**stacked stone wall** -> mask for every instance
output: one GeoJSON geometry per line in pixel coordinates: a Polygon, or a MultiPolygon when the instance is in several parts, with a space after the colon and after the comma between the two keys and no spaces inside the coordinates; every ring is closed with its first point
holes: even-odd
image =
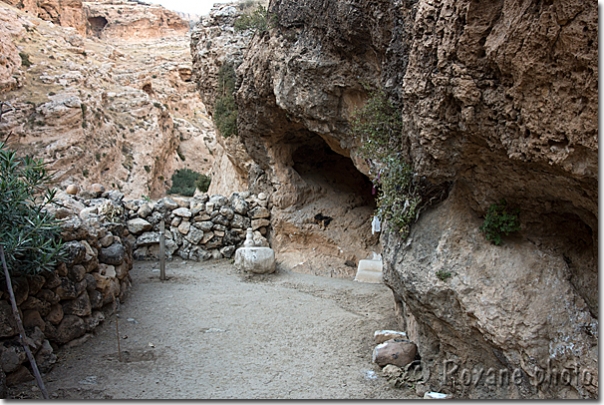
{"type": "MultiPolygon", "coordinates": [[[[61,222],[64,258],[54,271],[27,277],[12,277],[12,283],[16,301],[30,345],[41,373],[48,372],[57,360],[55,352],[61,345],[75,345],[90,338],[95,328],[116,310],[119,301],[123,301],[132,284],[129,272],[133,265],[132,246],[127,240],[128,233],[122,219],[124,210],[122,200],[123,194],[115,192],[102,193],[103,197],[88,199],[73,197],[63,192],[59,192],[56,204],[49,208],[61,222]]],[[[0,290],[0,374],[5,374],[8,387],[33,378],[31,367],[19,339],[17,326],[13,313],[6,284],[3,278],[0,290]]]]}
{"type": "MultiPolygon", "coordinates": [[[[77,189],[67,189],[70,193],[59,191],[54,205],[47,207],[61,222],[64,258],[54,271],[28,277],[13,277],[13,289],[22,320],[40,371],[44,373],[49,371],[57,359],[55,352],[61,345],[78,345],[93,336],[94,329],[116,311],[119,303],[124,301],[131,286],[130,272],[134,259],[151,260],[158,258],[160,222],[165,221],[166,255],[169,260],[175,256],[185,259],[198,261],[233,257],[236,249],[242,245],[248,228],[254,229],[254,239],[257,246],[268,246],[267,236],[270,225],[270,212],[266,196],[247,193],[234,193],[229,197],[203,194],[190,198],[166,197],[156,201],[140,200],[124,200],[124,195],[117,191],[106,191],[100,186],[93,186],[93,190],[79,193],[77,189]]],[[[34,378],[24,350],[20,343],[5,281],[0,288],[0,383],[5,378],[8,387],[34,378]]]]}
{"type": "Polygon", "coordinates": [[[270,228],[270,214],[267,197],[262,193],[256,195],[246,192],[242,193],[233,193],[229,198],[219,195],[202,194],[191,198],[174,197],[166,197],[156,202],[140,200],[125,201],[125,206],[128,210],[127,228],[130,234],[128,240],[134,247],[134,257],[139,260],[158,259],[159,253],[160,223],[164,220],[166,243],[165,241],[167,259],[177,256],[183,259],[201,261],[213,259],[232,258],[236,249],[244,242],[247,228],[252,228],[257,246],[269,246],[266,236],[270,228]]]}

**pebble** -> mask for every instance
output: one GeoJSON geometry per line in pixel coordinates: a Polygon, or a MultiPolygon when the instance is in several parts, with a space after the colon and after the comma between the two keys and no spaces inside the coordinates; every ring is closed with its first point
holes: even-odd
{"type": "Polygon", "coordinates": [[[96,385],[97,383],[97,376],[89,376],[84,379],[79,381],[79,384],[86,385],[96,385]]]}

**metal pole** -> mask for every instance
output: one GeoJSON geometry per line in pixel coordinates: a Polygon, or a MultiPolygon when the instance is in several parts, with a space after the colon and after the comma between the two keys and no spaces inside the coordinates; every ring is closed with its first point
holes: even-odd
{"type": "Polygon", "coordinates": [[[160,264],[160,280],[164,281],[166,279],[165,270],[165,223],[163,219],[162,219],[160,223],[160,230],[159,234],[160,244],[159,254],[160,264]]]}
{"type": "Polygon", "coordinates": [[[116,324],[116,333],[117,343],[118,359],[121,363],[123,360],[122,361],[121,349],[120,341],[119,328],[118,320],[119,318],[119,314],[116,314],[115,322],[116,324]]]}

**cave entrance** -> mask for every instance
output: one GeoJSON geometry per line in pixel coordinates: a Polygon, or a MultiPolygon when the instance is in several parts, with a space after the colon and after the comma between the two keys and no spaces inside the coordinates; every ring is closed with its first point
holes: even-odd
{"type": "Polygon", "coordinates": [[[300,142],[290,145],[291,149],[289,164],[295,173],[292,180],[295,184],[293,188],[297,194],[297,201],[294,208],[281,213],[283,221],[275,229],[274,247],[279,253],[281,262],[292,271],[330,277],[354,278],[360,260],[372,257],[372,253],[381,253],[382,249],[379,240],[379,234],[372,234],[371,223],[375,212],[376,204],[372,182],[355,167],[351,159],[336,152],[318,135],[311,135],[300,142]]]}
{"type": "Polygon", "coordinates": [[[372,182],[354,166],[351,159],[334,152],[323,139],[318,136],[314,136],[311,141],[300,146],[292,153],[293,168],[308,185],[320,187],[322,193],[340,195],[348,197],[353,196],[357,204],[375,209],[375,199],[372,193],[372,182]]]}
{"type": "Polygon", "coordinates": [[[103,30],[108,23],[108,21],[105,17],[99,16],[97,17],[90,17],[88,18],[89,28],[89,34],[92,35],[96,36],[100,38],[103,30]]]}

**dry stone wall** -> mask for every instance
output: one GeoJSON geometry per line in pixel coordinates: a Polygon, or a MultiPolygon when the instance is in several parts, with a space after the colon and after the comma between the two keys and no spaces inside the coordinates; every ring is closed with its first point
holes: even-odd
{"type": "MultiPolygon", "coordinates": [[[[13,279],[13,289],[22,320],[40,371],[44,373],[51,369],[57,358],[54,352],[60,346],[67,344],[73,345],[90,338],[95,328],[116,310],[119,301],[123,301],[131,286],[129,272],[132,267],[132,246],[125,238],[127,231],[122,219],[123,208],[122,203],[123,194],[111,191],[104,193],[102,188],[88,198],[73,197],[64,192],[58,192],[57,204],[49,208],[61,222],[64,245],[64,262],[60,263],[53,272],[44,273],[30,277],[17,277],[13,279]]],[[[6,374],[6,384],[10,386],[33,379],[30,366],[23,348],[19,342],[17,326],[15,322],[6,286],[4,281],[0,292],[0,374],[6,374]]]]}
{"type": "Polygon", "coordinates": [[[268,199],[263,193],[256,195],[244,191],[244,193],[234,193],[228,198],[218,195],[201,194],[191,198],[164,198],[157,201],[132,200],[125,203],[128,213],[127,229],[131,235],[126,239],[134,246],[134,258],[139,259],[157,259],[159,254],[160,222],[164,220],[166,243],[166,258],[177,256],[184,259],[201,261],[211,259],[232,258],[236,249],[244,242],[247,228],[253,228],[255,241],[258,246],[270,246],[264,235],[268,235],[270,224],[270,215],[268,199]]]}
{"type": "MultiPolygon", "coordinates": [[[[13,278],[13,289],[27,335],[31,340],[31,348],[42,374],[49,371],[57,359],[55,352],[60,346],[78,344],[90,338],[95,328],[116,311],[118,303],[124,300],[131,286],[130,272],[134,259],[157,259],[159,254],[160,222],[165,220],[166,254],[169,260],[175,256],[198,261],[232,257],[244,240],[247,227],[254,229],[254,239],[257,246],[269,246],[267,239],[270,229],[270,204],[265,194],[234,193],[228,198],[218,195],[201,194],[191,198],[177,197],[166,197],[156,201],[124,200],[124,194],[115,190],[105,191],[103,186],[96,184],[81,193],[77,187],[68,187],[66,191],[59,191],[54,205],[47,207],[61,223],[65,257],[53,272],[27,277],[13,278]]],[[[0,383],[5,376],[7,387],[33,379],[31,368],[18,338],[18,333],[7,291],[4,285],[0,290],[0,383]]]]}

